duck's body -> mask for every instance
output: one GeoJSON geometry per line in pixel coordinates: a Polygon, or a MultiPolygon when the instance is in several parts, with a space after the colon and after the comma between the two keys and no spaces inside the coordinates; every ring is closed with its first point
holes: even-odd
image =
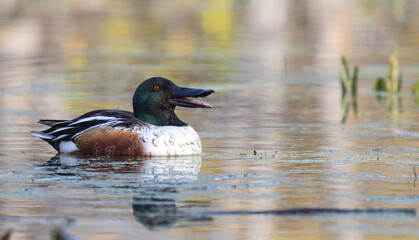
{"type": "Polygon", "coordinates": [[[161,78],[153,78],[146,81],[138,87],[133,99],[134,112],[115,110],[98,110],[90,112],[72,120],[40,120],[41,123],[52,127],[42,132],[32,132],[32,134],[46,141],[60,153],[80,153],[86,155],[98,156],[107,155],[112,156],[116,155],[125,156],[155,156],[188,155],[201,153],[202,148],[199,136],[191,126],[178,119],[174,112],[175,106],[194,107],[212,107],[207,103],[189,99],[185,97],[204,97],[214,92],[213,90],[182,88],[178,87],[168,80],[161,78]],[[156,95],[160,89],[162,96],[156,95]],[[154,90],[148,91],[151,85],[154,90]]]}

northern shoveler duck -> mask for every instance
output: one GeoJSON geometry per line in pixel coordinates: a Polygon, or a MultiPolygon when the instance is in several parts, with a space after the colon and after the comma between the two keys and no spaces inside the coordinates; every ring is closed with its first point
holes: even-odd
{"type": "Polygon", "coordinates": [[[215,91],[211,89],[200,89],[180,87],[167,79],[159,77],[153,77],[140,84],[133,95],[133,112],[118,110],[97,110],[89,112],[72,120],[42,120],[38,122],[51,127],[47,130],[30,132],[34,135],[46,141],[60,153],[79,153],[96,156],[108,155],[133,156],[158,156],[199,154],[202,150],[200,139],[195,130],[189,125],[178,118],[174,111],[175,107],[206,108],[213,108],[208,103],[188,98],[206,97],[215,91]]]}

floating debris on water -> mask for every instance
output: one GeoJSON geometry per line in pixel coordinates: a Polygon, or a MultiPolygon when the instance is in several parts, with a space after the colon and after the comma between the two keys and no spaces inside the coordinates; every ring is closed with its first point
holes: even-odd
{"type": "Polygon", "coordinates": [[[76,236],[72,233],[67,230],[68,229],[61,227],[57,227],[59,228],[54,229],[52,233],[52,239],[55,240],[81,240],[80,238],[76,236]]]}
{"type": "Polygon", "coordinates": [[[374,148],[372,149],[371,150],[371,151],[376,152],[384,151],[384,149],[382,148],[374,148]]]}
{"type": "Polygon", "coordinates": [[[220,180],[234,179],[246,177],[257,176],[258,174],[254,172],[254,173],[235,174],[229,173],[231,174],[224,175],[217,177],[214,178],[215,181],[220,180]]]}
{"type": "Polygon", "coordinates": [[[12,234],[13,230],[12,229],[8,229],[10,230],[7,230],[5,234],[1,236],[1,240],[10,240],[10,238],[12,234]]]}
{"type": "Polygon", "coordinates": [[[208,185],[198,186],[188,187],[183,190],[198,191],[204,191],[218,189],[232,189],[245,188],[264,187],[268,187],[273,186],[278,184],[278,181],[268,181],[270,182],[265,182],[251,183],[239,184],[219,185],[208,185]]]}

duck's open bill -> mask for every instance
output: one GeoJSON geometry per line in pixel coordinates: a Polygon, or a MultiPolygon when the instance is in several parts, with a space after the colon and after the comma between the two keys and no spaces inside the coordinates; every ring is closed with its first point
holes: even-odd
{"type": "Polygon", "coordinates": [[[170,101],[171,104],[177,106],[183,107],[200,108],[212,108],[214,107],[206,102],[196,100],[187,98],[172,98],[170,101]]]}
{"type": "Polygon", "coordinates": [[[210,89],[205,89],[187,88],[175,86],[174,88],[174,92],[173,96],[170,100],[170,103],[175,106],[185,107],[196,108],[212,108],[212,106],[206,102],[188,98],[189,97],[197,98],[200,97],[205,97],[215,92],[214,90],[210,89]]]}

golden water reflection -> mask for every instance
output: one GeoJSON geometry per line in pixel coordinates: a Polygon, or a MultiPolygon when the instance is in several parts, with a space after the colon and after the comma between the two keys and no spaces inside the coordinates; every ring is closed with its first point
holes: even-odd
{"type": "Polygon", "coordinates": [[[76,220],[69,228],[85,239],[134,239],[139,236],[152,239],[240,238],[259,239],[318,239],[419,238],[417,217],[397,216],[317,216],[313,217],[241,216],[213,216],[209,220],[196,214],[204,210],[261,210],[297,207],[327,207],[350,208],[385,207],[419,208],[412,170],[417,163],[418,108],[409,90],[419,75],[419,24],[416,20],[419,9],[419,3],[413,0],[395,1],[348,1],[306,0],[298,1],[250,0],[245,2],[232,0],[198,1],[185,0],[169,1],[29,1],[9,0],[0,2],[0,155],[2,183],[0,206],[5,217],[20,217],[22,221],[1,221],[0,229],[15,228],[15,239],[44,239],[54,224],[66,224],[67,218],[76,220]],[[212,88],[217,91],[207,99],[216,108],[208,110],[177,109],[180,118],[191,124],[200,134],[204,148],[202,164],[192,179],[165,185],[152,174],[147,177],[156,180],[144,184],[143,165],[125,161],[81,162],[73,166],[41,168],[55,153],[49,146],[29,135],[29,131],[42,128],[35,122],[40,118],[68,119],[91,110],[106,108],[130,110],[132,93],[140,82],[151,76],[164,76],[183,86],[212,88]],[[372,87],[376,77],[385,74],[388,54],[396,44],[400,50],[400,62],[405,78],[401,95],[403,108],[390,98],[381,103],[376,100],[372,87]],[[340,59],[343,54],[360,68],[357,115],[349,115],[345,125],[341,125],[340,59]],[[167,205],[148,205],[151,198],[163,201],[167,205]],[[159,224],[166,214],[171,217],[163,228],[159,224]]]}

